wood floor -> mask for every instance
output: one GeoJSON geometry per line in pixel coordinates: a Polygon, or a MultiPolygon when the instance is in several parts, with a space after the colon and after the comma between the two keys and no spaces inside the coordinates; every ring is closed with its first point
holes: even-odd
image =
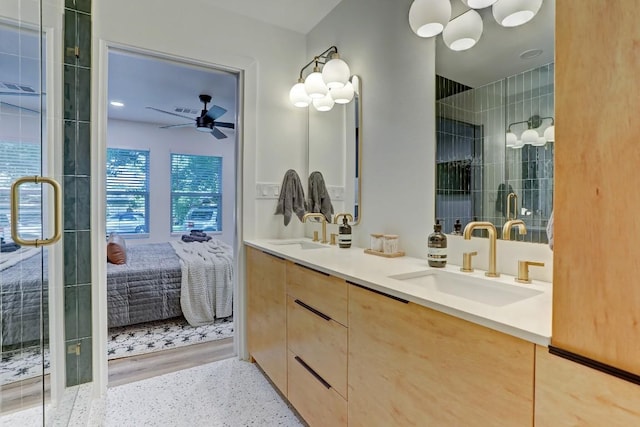
{"type": "MultiPolygon", "coordinates": [[[[118,359],[109,361],[108,387],[113,387],[213,362],[229,358],[234,356],[233,337],[224,339],[141,355],[118,359]]],[[[43,386],[40,378],[34,378],[2,386],[0,393],[0,413],[9,413],[39,405],[42,403],[43,386]]],[[[45,375],[45,400],[49,402],[49,375],[45,375]]]]}

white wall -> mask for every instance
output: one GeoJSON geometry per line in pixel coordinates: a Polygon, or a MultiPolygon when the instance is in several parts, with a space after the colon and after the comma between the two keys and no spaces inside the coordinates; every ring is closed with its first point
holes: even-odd
{"type": "Polygon", "coordinates": [[[434,223],[435,187],[435,40],[418,38],[411,30],[408,23],[409,0],[392,1],[386,0],[344,0],[309,33],[307,40],[307,54],[309,58],[333,45],[337,46],[342,58],[349,64],[352,73],[362,77],[363,138],[362,189],[362,222],[353,229],[354,245],[368,247],[370,233],[379,232],[400,235],[400,245],[409,255],[426,258],[426,241],[434,223]]]}
{"type": "Polygon", "coordinates": [[[196,132],[193,128],[159,129],[157,125],[119,120],[109,120],[107,132],[107,144],[109,148],[117,148],[149,150],[150,173],[149,180],[149,233],[148,237],[126,236],[127,243],[133,245],[143,243],[165,242],[179,239],[182,233],[171,235],[170,190],[170,157],[171,153],[215,156],[223,157],[223,168],[222,233],[209,233],[233,246],[234,234],[235,177],[235,144],[233,135],[222,141],[216,140],[209,133],[196,132]]]}

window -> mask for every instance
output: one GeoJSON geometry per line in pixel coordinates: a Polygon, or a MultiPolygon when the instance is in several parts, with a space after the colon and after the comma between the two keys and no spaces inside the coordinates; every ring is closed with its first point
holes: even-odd
{"type": "MultiPolygon", "coordinates": [[[[0,238],[10,240],[10,189],[13,182],[20,177],[41,175],[41,144],[0,141],[0,238]]],[[[20,206],[18,222],[18,231],[21,237],[29,239],[41,238],[42,224],[41,196],[42,192],[41,185],[26,183],[20,186],[20,206]]]]}
{"type": "Polygon", "coordinates": [[[222,231],[221,213],[222,209],[222,157],[197,155],[171,154],[171,232],[181,232],[193,230],[212,231],[222,231]]]}
{"type": "Polygon", "coordinates": [[[106,188],[107,198],[106,205],[107,209],[106,216],[107,220],[106,227],[107,233],[116,232],[124,234],[147,233],[148,229],[149,184],[148,180],[149,174],[149,151],[107,148],[107,180],[106,188]]]}

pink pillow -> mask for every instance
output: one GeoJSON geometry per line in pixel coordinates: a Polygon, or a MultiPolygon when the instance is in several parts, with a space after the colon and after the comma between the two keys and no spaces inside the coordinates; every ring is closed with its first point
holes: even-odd
{"type": "Polygon", "coordinates": [[[114,264],[126,264],[126,249],[125,240],[119,235],[115,233],[112,233],[109,238],[107,244],[107,257],[108,261],[114,264]]]}

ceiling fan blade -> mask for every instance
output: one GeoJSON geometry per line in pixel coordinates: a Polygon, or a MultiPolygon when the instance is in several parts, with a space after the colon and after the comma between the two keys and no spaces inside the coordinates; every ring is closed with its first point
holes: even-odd
{"type": "Polygon", "coordinates": [[[19,109],[26,111],[31,112],[38,114],[40,113],[40,111],[34,110],[29,108],[0,101],[0,105],[3,105],[19,109]]]}
{"type": "Polygon", "coordinates": [[[186,123],[186,124],[168,125],[164,126],[160,126],[161,129],[176,128],[185,127],[190,126],[188,127],[192,127],[195,125],[192,123],[186,123]]]}
{"type": "Polygon", "coordinates": [[[235,124],[234,123],[226,122],[219,122],[215,121],[214,124],[214,126],[233,129],[235,128],[235,124]]]}
{"type": "Polygon", "coordinates": [[[145,108],[150,109],[167,114],[187,119],[189,119],[193,120],[193,117],[191,117],[179,114],[172,112],[167,111],[152,107],[148,107],[148,106],[145,108]]]}
{"type": "Polygon", "coordinates": [[[207,115],[210,117],[214,120],[223,115],[227,112],[227,110],[217,105],[214,105],[208,110],[207,115]]]}
{"type": "Polygon", "coordinates": [[[216,128],[213,128],[211,134],[218,139],[224,139],[228,137],[222,132],[216,128]]]}
{"type": "Polygon", "coordinates": [[[8,95],[27,96],[39,96],[42,94],[35,92],[12,92],[0,91],[0,95],[8,95]]]}

